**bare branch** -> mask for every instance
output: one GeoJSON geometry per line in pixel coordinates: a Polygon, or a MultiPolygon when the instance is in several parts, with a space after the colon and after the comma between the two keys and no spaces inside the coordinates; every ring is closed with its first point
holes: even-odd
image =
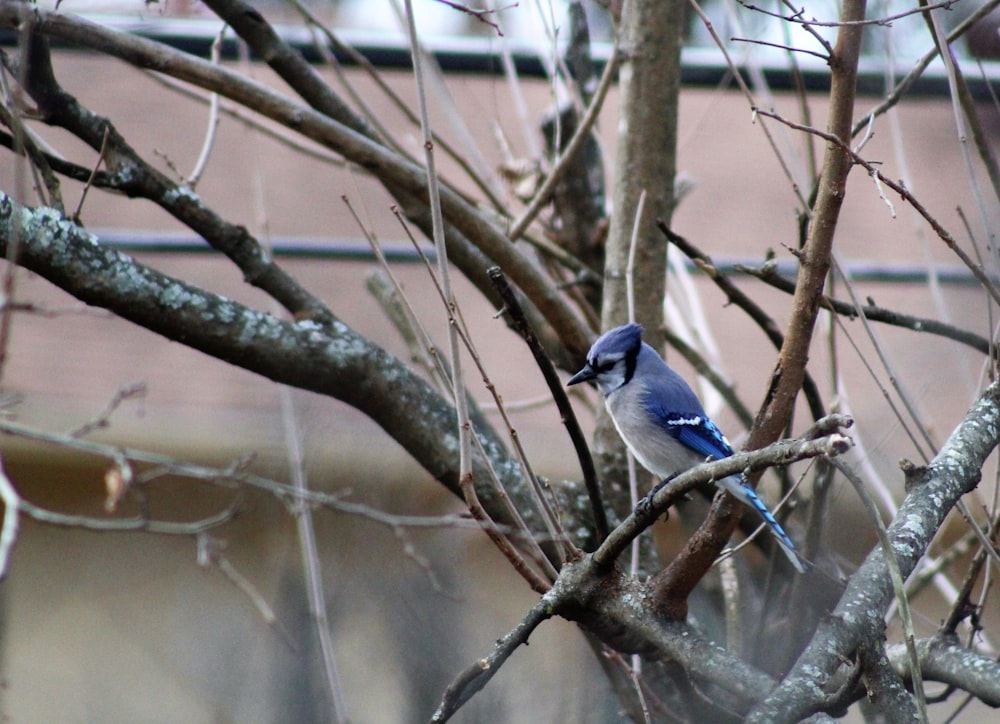
{"type": "MultiPolygon", "coordinates": [[[[458,495],[458,472],[453,454],[455,442],[454,408],[400,361],[368,341],[337,319],[326,328],[309,319],[289,323],[210,293],[139,264],[126,255],[100,245],[95,237],[49,209],[31,210],[0,191],[0,253],[4,253],[14,234],[23,234],[19,263],[89,304],[109,309],[123,318],[217,358],[279,382],[332,396],[356,407],[377,422],[421,463],[434,477],[458,495]],[[409,424],[414,408],[424,411],[424,425],[409,424]],[[394,392],[385,395],[385,385],[391,381],[394,392]]],[[[473,418],[476,429],[496,469],[511,477],[504,480],[517,508],[529,512],[533,506],[521,497],[518,470],[487,420],[478,415],[473,418]]],[[[500,526],[511,524],[503,506],[488,489],[480,493],[488,510],[500,526]]],[[[477,455],[477,479],[488,479],[477,455]]]]}
{"type": "Polygon", "coordinates": [[[734,42],[742,42],[781,49],[790,52],[797,52],[816,57],[827,62],[830,60],[829,55],[822,53],[801,48],[760,40],[746,38],[732,37],[730,40],[734,42]]]}
{"type": "Polygon", "coordinates": [[[459,675],[447,689],[438,708],[431,718],[432,722],[446,722],[457,712],[459,708],[488,683],[517,648],[528,643],[528,638],[541,623],[552,616],[550,603],[544,596],[522,619],[514,629],[498,640],[494,649],[488,656],[479,660],[459,675]]]}
{"type": "MultiPolygon", "coordinates": [[[[947,0],[922,7],[913,8],[891,15],[878,18],[849,21],[840,20],[826,21],[819,20],[814,17],[806,19],[804,6],[792,14],[784,15],[749,3],[744,0],[737,0],[741,6],[753,11],[788,22],[806,26],[823,27],[835,27],[873,25],[889,27],[897,20],[934,9],[950,9],[960,0],[947,0]]],[[[792,4],[789,0],[785,0],[785,5],[794,10],[792,4]]]]}
{"type": "MultiPolygon", "coordinates": [[[[896,326],[918,332],[939,336],[959,342],[986,355],[991,354],[991,343],[984,337],[935,319],[915,316],[871,304],[866,304],[859,307],[852,303],[824,295],[820,302],[823,307],[833,312],[853,319],[860,313],[870,320],[896,326]]],[[[766,263],[759,268],[737,265],[736,270],[750,275],[782,291],[790,294],[794,292],[795,282],[781,275],[773,263],[766,263]]]]}
{"type": "MultiPolygon", "coordinates": [[[[1000,383],[993,383],[972,407],[928,467],[916,471],[911,477],[913,482],[887,533],[904,579],[910,575],[958,499],[978,485],[984,461],[1000,441],[1000,383]]],[[[757,707],[749,718],[751,722],[785,721],[803,719],[815,710],[815,694],[865,639],[880,635],[884,614],[893,599],[893,591],[883,550],[880,545],[870,553],[851,579],[835,610],[821,623],[805,651],[780,685],[757,707]]]]}
{"type": "MultiPolygon", "coordinates": [[[[197,160],[194,167],[185,180],[186,185],[194,189],[203,174],[215,143],[216,133],[219,123],[219,93],[211,93],[209,101],[209,116],[204,140],[197,160]]],[[[213,41],[211,48],[211,62],[218,64],[221,56],[221,49],[227,26],[223,25],[213,41]]]]}
{"type": "MultiPolygon", "coordinates": [[[[772,317],[756,302],[729,279],[720,273],[713,260],[688,240],[672,231],[661,219],[657,219],[657,225],[661,232],[706,274],[726,296],[728,302],[735,305],[744,311],[765,334],[776,349],[781,349],[786,338],[772,317]]],[[[818,388],[809,371],[803,373],[802,388],[814,419],[818,420],[825,415],[825,408],[818,388]]]]}
{"type": "Polygon", "coordinates": [[[503,312],[509,315],[515,327],[524,339],[536,360],[550,391],[551,397],[558,407],[561,417],[576,451],[591,505],[598,544],[608,536],[609,527],[592,457],[590,451],[562,383],[557,374],[554,366],[542,348],[523,313],[513,290],[508,283],[500,268],[494,267],[488,271],[505,305],[503,312]]]}
{"type": "MultiPolygon", "coordinates": [[[[374,173],[388,188],[405,190],[407,200],[427,198],[426,170],[409,162],[352,127],[359,119],[330,120],[333,116],[304,107],[239,74],[149,40],[117,32],[78,17],[39,10],[16,2],[0,3],[0,26],[18,28],[27,16],[35,19],[34,29],[50,37],[85,47],[91,47],[140,67],[167,73],[257,110],[262,115],[291,128],[306,137],[336,151],[374,173]]],[[[481,289],[493,289],[486,277],[487,257],[500,265],[537,308],[577,361],[584,358],[590,342],[590,329],[536,265],[516,249],[500,229],[451,188],[441,186],[442,209],[448,221],[449,258],[481,289]]],[[[177,195],[181,204],[196,202],[195,210],[208,213],[191,192],[177,195]]],[[[429,215],[424,219],[419,210],[408,206],[408,211],[430,230],[429,215]]],[[[257,24],[264,20],[251,7],[247,12],[257,24]]]]}
{"type": "Polygon", "coordinates": [[[503,37],[503,33],[498,23],[489,20],[487,16],[498,13],[507,9],[518,7],[519,3],[515,2],[502,8],[476,10],[466,5],[448,0],[434,0],[437,2],[444,5],[473,17],[482,23],[494,29],[499,37],[503,37]]]}
{"type": "Polygon", "coordinates": [[[68,437],[85,437],[95,430],[106,428],[109,424],[110,418],[123,403],[131,399],[145,397],[147,390],[146,383],[142,381],[119,388],[102,410],[88,421],[67,433],[68,437]]]}
{"type": "Polygon", "coordinates": [[[906,187],[885,177],[876,166],[855,153],[845,141],[834,135],[814,128],[807,127],[783,118],[780,115],[757,109],[757,114],[775,119],[793,128],[813,134],[840,148],[843,152],[851,157],[853,162],[863,167],[871,176],[876,176],[912,206],[927,222],[938,236],[972,273],[994,300],[1000,305],[1000,290],[984,271],[982,266],[971,259],[966,252],[959,247],[957,241],[906,187]]]}
{"type": "MultiPolygon", "coordinates": [[[[956,637],[947,635],[941,635],[916,641],[920,670],[925,679],[941,682],[970,693],[992,708],[1000,708],[1000,664],[994,658],[981,655],[970,649],[960,645],[956,637]]],[[[898,674],[908,680],[910,673],[909,658],[903,645],[894,645],[887,648],[888,660],[898,674]]]]}
{"type": "Polygon", "coordinates": [[[573,136],[563,151],[558,163],[549,173],[542,185],[536,192],[528,207],[512,225],[508,234],[511,240],[516,240],[523,234],[545,204],[549,203],[553,190],[589,136],[603,106],[603,102],[616,76],[618,65],[618,52],[617,43],[612,48],[612,53],[607,63],[598,88],[583,118],[577,127],[573,136]]]}

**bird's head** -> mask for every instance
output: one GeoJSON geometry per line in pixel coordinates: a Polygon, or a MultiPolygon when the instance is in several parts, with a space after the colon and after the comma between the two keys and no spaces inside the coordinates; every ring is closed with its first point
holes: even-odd
{"type": "Polygon", "coordinates": [[[640,325],[632,323],[609,330],[596,340],[589,351],[586,365],[568,381],[567,386],[595,379],[603,395],[607,395],[623,386],[630,381],[635,370],[637,356],[641,350],[643,329],[640,325]]]}

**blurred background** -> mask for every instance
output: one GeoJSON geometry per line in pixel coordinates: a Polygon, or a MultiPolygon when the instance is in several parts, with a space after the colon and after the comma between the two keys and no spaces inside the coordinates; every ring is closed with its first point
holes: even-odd
{"type": "MultiPolygon", "coordinates": [[[[3,588],[3,670],[0,710],[9,721],[197,722],[322,720],[329,709],[314,658],[295,522],[273,497],[247,490],[236,519],[211,535],[224,564],[200,565],[195,539],[142,532],[112,533],[41,525],[25,518],[3,588]],[[275,614],[269,622],[254,597],[236,586],[229,565],[275,614]]],[[[36,276],[19,272],[15,298],[37,310],[15,316],[2,381],[5,414],[22,426],[65,434],[101,414],[122,387],[141,383],[144,391],[125,400],[91,439],[221,468],[248,457],[253,471],[282,481],[290,478],[289,434],[300,437],[310,486],[395,514],[434,515],[461,511],[461,507],[370,420],[339,402],[293,389],[290,415],[275,384],[80,304],[36,276]]],[[[537,599],[484,537],[464,528],[397,531],[364,517],[321,511],[316,526],[338,669],[352,722],[426,721],[452,677],[490,649],[537,599]]],[[[282,265],[352,327],[399,356],[409,355],[364,282],[378,268],[340,197],[346,194],[387,248],[400,250],[392,266],[435,339],[446,340],[446,318],[423,268],[413,259],[385,192],[362,175],[301,152],[223,115],[212,157],[196,190],[208,205],[272,243],[282,265]]],[[[787,264],[799,235],[793,190],[742,96],[730,87],[718,54],[702,29],[691,24],[690,81],[682,91],[679,169],[687,188],[672,227],[721,262],[759,265],[771,253],[787,264]]],[[[876,304],[991,335],[981,293],[943,245],[899,199],[885,200],[861,169],[852,174],[838,235],[839,260],[876,304]]],[[[589,647],[573,626],[554,620],[545,624],[459,716],[459,721],[616,721],[617,707],[589,647]]],[[[59,82],[92,110],[110,117],[139,153],[183,172],[195,163],[206,128],[206,108],[123,63],[64,48],[55,55],[59,82]]],[[[917,194],[948,229],[963,228],[956,208],[970,201],[951,102],[928,81],[878,124],[864,153],[917,194]]],[[[90,191],[81,216],[92,231],[160,270],[265,311],[270,301],[244,283],[238,271],[152,204],[90,191]]],[[[520,117],[506,77],[474,68],[446,73],[448,90],[490,168],[532,158],[542,143],[539,126],[554,102],[552,85],[542,77],[521,76],[528,117],[520,117]]],[[[942,339],[882,326],[878,331],[898,372],[943,441],[976,396],[983,373],[983,356],[942,339]]],[[[48,508],[78,515],[104,516],[106,459],[9,434],[2,439],[4,467],[23,497],[48,508]]],[[[505,41],[524,58],[551,58],[566,20],[562,3],[519,3],[496,15],[505,35],[438,2],[416,0],[416,13],[427,45],[489,56],[505,41]]],[[[718,349],[718,367],[752,408],[760,402],[775,356],[766,339],[697,272],[689,287],[718,349]]],[[[510,405],[545,397],[546,389],[529,354],[474,288],[456,279],[458,297],[493,382],[510,405]]],[[[902,492],[897,462],[913,453],[857,353],[839,356],[845,406],[855,416],[865,464],[902,492]]],[[[88,13],[177,42],[210,43],[221,24],[196,2],[97,3],[65,1],[62,11],[88,13]]],[[[580,478],[575,459],[554,407],[530,405],[512,416],[535,469],[556,480],[580,478]]],[[[365,47],[406,48],[391,3],[354,1],[310,4],[325,21],[365,47]]],[[[233,493],[178,479],[150,492],[149,507],[160,518],[195,521],[230,504],[233,493]]],[[[386,126],[419,155],[421,136],[360,70],[344,71],[386,126]]],[[[874,535],[851,526],[861,515],[852,490],[837,490],[833,530],[857,561],[874,545],[874,535]]],[[[900,20],[893,57],[904,70],[931,45],[900,20]]],[[[733,278],[784,324],[789,299],[747,276],[733,278]]],[[[614,88],[597,125],[607,170],[612,167],[617,100],[614,88]]],[[[872,48],[871,93],[860,97],[857,116],[880,102],[885,50],[872,48]]],[[[776,70],[764,99],[794,117],[798,100],[776,70]]],[[[386,59],[382,77],[415,108],[413,77],[386,59]]],[[[762,34],[752,26],[735,28],[732,8],[712,5],[722,37],[762,34]]],[[[921,599],[919,624],[933,630],[948,607],[931,593],[921,599]]],[[[54,148],[76,159],[96,158],[69,138],[38,125],[54,148]]],[[[830,346],[817,338],[810,366],[818,380],[830,380],[830,346]]],[[[782,62],[781,53],[736,43],[735,53],[756,53],[761,68],[782,62]]],[[[15,189],[12,155],[0,150],[0,189],[15,189]]],[[[262,82],[281,88],[266,66],[227,60],[262,82]]],[[[711,412],[738,447],[739,424],[716,403],[711,412]]],[[[297,17],[289,4],[256,3],[269,20],[297,17]]],[[[990,79],[995,67],[963,48],[963,62],[990,79]]],[[[999,113],[987,99],[981,116],[995,144],[999,113]]],[[[865,356],[875,357],[858,321],[846,323],[865,356]]],[[[595,41],[601,41],[604,12],[589,7],[595,41]]],[[[813,124],[823,127],[823,95],[815,94],[813,124]]],[[[997,34],[986,32],[980,58],[996,50],[997,34]]],[[[576,406],[591,427],[593,396],[576,406]]],[[[78,199],[83,186],[66,181],[67,204],[78,199]]],[[[807,141],[779,130],[779,142],[801,147],[807,141]]],[[[834,18],[836,4],[824,3],[809,13],[834,18]]],[[[476,384],[473,395],[488,404],[488,393],[476,384]]],[[[691,380],[690,367],[667,356],[691,380]]],[[[955,721],[982,721],[968,711],[955,721]]],[[[672,528],[659,531],[669,549],[672,528]]]]}

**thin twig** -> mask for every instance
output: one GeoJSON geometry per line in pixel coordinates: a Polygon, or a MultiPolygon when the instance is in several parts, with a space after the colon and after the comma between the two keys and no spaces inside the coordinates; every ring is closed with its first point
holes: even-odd
{"type": "Polygon", "coordinates": [[[539,625],[553,615],[550,602],[543,596],[527,613],[513,630],[498,640],[494,649],[487,657],[480,659],[460,674],[447,688],[437,709],[431,718],[432,722],[446,722],[476,693],[488,683],[517,648],[528,643],[528,638],[539,625]]]}
{"type": "MultiPolygon", "coordinates": [[[[469,508],[477,519],[483,520],[487,514],[479,502],[475,487],[472,462],[472,429],[460,355],[460,332],[456,317],[458,304],[452,291],[440,196],[440,190],[436,173],[433,136],[431,130],[423,77],[423,56],[418,40],[411,0],[405,0],[406,18],[410,42],[425,155],[425,161],[434,244],[437,257],[438,271],[436,284],[440,287],[449,322],[449,354],[452,373],[452,392],[457,418],[459,437],[459,482],[469,508]]],[[[530,473],[530,467],[524,471],[535,484],[529,487],[534,494],[545,524],[554,538],[558,538],[553,526],[558,524],[537,488],[537,480],[530,473]]],[[[528,461],[522,457],[522,467],[528,461]]]]}
{"type": "MultiPolygon", "coordinates": [[[[938,54],[938,50],[936,46],[923,55],[914,65],[908,74],[900,81],[896,85],[883,101],[857,121],[854,125],[851,132],[852,137],[863,130],[870,122],[869,118],[880,115],[897,104],[913,84],[923,73],[938,54]]],[[[946,38],[947,43],[951,43],[966,33],[969,29],[983,18],[991,13],[1000,4],[1000,0],[988,0],[953,28],[946,38]]],[[[924,8],[919,8],[919,12],[923,12],[924,8]]]]}
{"type": "Polygon", "coordinates": [[[432,234],[437,258],[439,282],[442,289],[449,322],[449,349],[452,372],[452,390],[459,432],[460,477],[464,484],[471,482],[472,469],[469,413],[460,356],[458,333],[454,318],[454,297],[452,290],[439,187],[435,162],[433,134],[431,130],[423,72],[423,56],[418,39],[411,0],[405,0],[406,19],[418,101],[418,105],[425,155],[426,174],[432,223],[432,234]]]}
{"type": "Polygon", "coordinates": [[[525,341],[534,357],[559,411],[561,418],[576,452],[590,501],[598,543],[603,542],[610,530],[593,460],[584,434],[576,417],[554,365],[540,344],[521,308],[512,288],[499,267],[492,267],[488,273],[504,303],[504,311],[510,318],[515,328],[525,341]]]}
{"type": "Polygon", "coordinates": [[[801,53],[813,56],[823,60],[828,63],[831,58],[827,54],[772,42],[748,38],[732,37],[729,39],[734,42],[741,42],[775,48],[791,52],[801,53]]]}
{"type": "Polygon", "coordinates": [[[274,628],[294,652],[296,648],[293,639],[281,624],[274,610],[256,586],[233,565],[220,551],[218,542],[206,534],[202,534],[197,537],[197,560],[199,565],[203,567],[213,566],[234,586],[247,597],[269,627],[274,628]]]}
{"type": "Polygon", "coordinates": [[[495,14],[508,9],[518,7],[519,3],[515,2],[507,6],[495,9],[489,9],[477,10],[460,3],[454,2],[450,0],[434,0],[437,2],[463,13],[470,15],[482,23],[494,29],[498,36],[503,37],[504,35],[498,23],[492,21],[487,18],[488,15],[495,14]]]}
{"type": "MultiPolygon", "coordinates": [[[[376,67],[361,53],[343,41],[307,7],[298,0],[288,0],[306,20],[311,30],[321,33],[332,47],[343,54],[368,75],[396,109],[415,125],[419,125],[419,116],[412,111],[411,104],[402,99],[385,81],[376,67]]],[[[355,89],[335,56],[323,42],[317,42],[316,46],[323,59],[333,70],[351,98],[377,133],[379,138],[401,155],[412,161],[411,153],[395,139],[395,135],[389,132],[382,124],[378,114],[372,111],[364,95],[355,89]]],[[[450,159],[456,163],[483,194],[495,209],[502,210],[505,206],[492,183],[492,178],[483,178],[473,167],[466,157],[445,140],[435,133],[434,141],[450,159]]]]}
{"type": "MultiPolygon", "coordinates": [[[[209,101],[209,112],[207,128],[199,156],[191,172],[185,180],[185,184],[193,190],[203,174],[215,143],[216,133],[220,121],[219,110],[219,103],[220,97],[218,93],[211,93],[209,101]]],[[[214,65],[220,62],[222,44],[228,25],[224,23],[213,41],[211,47],[210,60],[214,65]]]]}
{"type": "MultiPolygon", "coordinates": [[[[754,95],[744,79],[742,74],[730,54],[725,44],[697,0],[687,0],[695,12],[723,55],[730,73],[746,99],[752,111],[752,117],[756,123],[756,114],[753,110],[757,105],[754,95]]],[[[775,155],[787,180],[788,180],[804,214],[810,215],[810,204],[803,194],[784,156],[778,148],[778,144],[768,124],[761,123],[759,125],[775,155]]]]}
{"type": "Polygon", "coordinates": [[[508,233],[510,239],[515,242],[526,230],[545,204],[549,202],[553,190],[573,158],[582,147],[598,117],[607,93],[616,75],[618,63],[617,41],[613,46],[602,77],[594,96],[574,134],[566,146],[558,162],[553,168],[523,213],[512,225],[508,233]]]}
{"type": "MultiPolygon", "coordinates": [[[[158,453],[106,444],[44,431],[0,418],[0,432],[115,461],[123,459],[131,463],[144,463],[156,466],[152,471],[136,476],[137,482],[145,483],[169,475],[203,481],[216,485],[245,484],[273,495],[280,499],[300,500],[347,514],[359,516],[389,528],[402,527],[423,529],[447,527],[478,529],[482,526],[464,517],[455,515],[427,516],[394,515],[366,505],[345,500],[343,496],[309,490],[297,492],[293,486],[247,472],[242,459],[227,468],[213,468],[180,461],[158,453]]],[[[111,530],[137,530],[146,528],[155,532],[169,534],[196,534],[215,519],[207,519],[197,524],[170,524],[138,519],[96,519],[48,513],[40,508],[32,509],[27,501],[22,501],[25,512],[31,514],[37,509],[41,522],[67,526],[80,525],[87,528],[111,530]]],[[[522,534],[508,526],[491,524],[496,531],[509,536],[522,534]]],[[[543,539],[544,533],[529,534],[530,539],[543,539]]]]}
{"type": "Polygon", "coordinates": [[[853,281],[846,273],[840,263],[837,254],[831,255],[832,267],[842,280],[850,298],[860,316],[863,327],[887,375],[892,386],[907,412],[913,425],[919,431],[920,436],[930,452],[925,451],[909,430],[910,426],[900,417],[896,418],[907,431],[926,464],[939,446],[932,438],[923,421],[926,417],[918,413],[915,400],[905,387],[890,358],[889,354],[871,323],[863,313],[853,281]]]}
{"type": "Polygon", "coordinates": [[[836,136],[821,130],[805,126],[784,118],[779,114],[757,109],[756,114],[774,119],[792,128],[815,135],[839,147],[852,158],[853,162],[863,167],[870,175],[875,175],[915,209],[927,222],[939,237],[970,271],[992,298],[1000,305],[1000,290],[984,271],[981,265],[976,264],[958,245],[955,239],[919,201],[908,189],[884,176],[876,166],[853,152],[849,145],[836,136]]]}
{"type": "MultiPolygon", "coordinates": [[[[451,375],[446,363],[437,352],[426,330],[421,323],[417,314],[391,268],[382,250],[381,245],[368,225],[364,224],[354,207],[346,195],[341,195],[342,200],[364,235],[382,269],[391,284],[399,303],[405,325],[413,336],[415,344],[420,351],[421,358],[425,360],[434,381],[444,395],[451,387],[451,375]]],[[[408,227],[403,223],[403,227],[409,237],[408,227]]],[[[397,213],[394,208],[393,213],[397,213]]]]}
{"type": "MultiPolygon", "coordinates": [[[[959,342],[987,355],[996,354],[996,347],[985,337],[934,319],[914,316],[871,304],[865,304],[860,307],[861,312],[870,320],[919,332],[936,335],[959,342]]],[[[774,288],[790,294],[794,292],[795,282],[778,273],[773,263],[766,263],[758,268],[741,265],[736,265],[736,270],[754,277],[768,284],[774,288]]],[[[834,313],[852,318],[858,315],[860,309],[852,303],[824,295],[819,302],[822,306],[834,313]]]]}
{"type": "MultiPolygon", "coordinates": [[[[561,525],[548,504],[540,483],[533,471],[513,427],[505,414],[502,401],[490,379],[460,317],[458,305],[452,305],[451,327],[456,333],[471,357],[481,375],[487,389],[493,397],[507,426],[514,449],[525,477],[529,481],[528,490],[548,530],[546,540],[559,542],[563,552],[560,556],[543,554],[536,543],[529,538],[529,551],[540,564],[542,569],[554,579],[556,574],[552,562],[571,552],[565,547],[567,538],[562,529],[561,525]]],[[[513,505],[507,492],[492,466],[486,465],[486,471],[490,483],[500,496],[505,508],[518,528],[528,535],[529,530],[520,511],[513,505]]],[[[443,288],[440,284],[429,260],[412,234],[398,210],[393,207],[394,213],[424,264],[428,274],[438,293],[443,305],[448,306],[443,288]]],[[[470,493],[475,499],[476,508],[483,513],[476,519],[485,520],[485,515],[473,486],[469,485],[470,493]]],[[[473,434],[472,439],[484,460],[488,460],[478,435],[473,434]]],[[[516,570],[522,571],[525,567],[523,562],[511,559],[516,570]]],[[[506,552],[513,551],[511,547],[505,546],[500,549],[506,552]]]]}
{"type": "Polygon", "coordinates": [[[125,518],[98,518],[90,516],[66,514],[46,509],[21,498],[18,504],[18,509],[36,522],[60,527],[77,528],[98,532],[143,532],[171,536],[197,536],[231,521],[238,515],[239,509],[236,503],[229,505],[217,514],[193,521],[183,522],[154,519],[143,516],[137,516],[125,518]]]}
{"type": "Polygon", "coordinates": [[[72,216],[74,223],[81,224],[81,214],[88,192],[93,185],[99,169],[106,155],[109,135],[109,126],[104,129],[103,139],[98,156],[93,166],[89,177],[84,185],[78,205],[72,216]]]}
{"type": "Polygon", "coordinates": [[[140,381],[119,388],[101,411],[91,419],[66,434],[70,437],[77,438],[85,437],[95,430],[108,427],[111,416],[124,402],[132,399],[144,397],[147,391],[147,387],[145,381],[140,381]]]}
{"type": "MultiPolygon", "coordinates": [[[[979,120],[976,105],[964,76],[950,46],[947,47],[938,12],[924,12],[924,18],[938,47],[948,80],[960,154],[966,169],[966,175],[975,207],[979,215],[981,225],[988,237],[986,248],[992,250],[996,260],[996,235],[993,227],[992,212],[1000,195],[1000,169],[990,141],[979,120]],[[994,197],[988,209],[969,148],[967,127],[970,131],[981,161],[991,182],[994,197]]],[[[919,0],[921,6],[927,6],[926,0],[919,0]]]]}
{"type": "MultiPolygon", "coordinates": [[[[295,521],[304,571],[309,610],[320,648],[326,690],[329,695],[335,722],[348,722],[349,717],[338,668],[325,598],[332,592],[324,583],[311,508],[301,497],[291,503],[290,510],[295,521]]],[[[291,389],[287,386],[281,386],[280,391],[282,418],[290,473],[295,490],[301,494],[308,491],[301,435],[294,408],[291,389]]]]}
{"type": "MultiPolygon", "coordinates": [[[[792,15],[784,15],[749,3],[744,0],[736,0],[739,4],[749,10],[791,23],[819,27],[838,27],[875,25],[889,27],[897,20],[932,9],[949,9],[960,0],[946,0],[924,7],[913,8],[891,15],[879,18],[850,21],[822,21],[813,17],[808,20],[804,18],[805,8],[804,6],[797,10],[792,15]]],[[[785,5],[794,11],[794,8],[789,0],[785,0],[785,5]]]]}
{"type": "MultiPolygon", "coordinates": [[[[284,132],[284,127],[265,124],[242,112],[230,102],[220,103],[219,108],[220,113],[255,131],[259,134],[306,157],[342,168],[347,166],[345,160],[328,152],[324,148],[299,142],[296,138],[284,132]]],[[[149,79],[176,93],[185,98],[206,106],[210,104],[212,93],[206,94],[195,92],[191,87],[165,75],[146,69],[138,69],[149,79]]],[[[353,167],[358,172],[364,173],[364,169],[353,167]]],[[[67,169],[59,172],[69,175],[67,169]]]]}
{"type": "Polygon", "coordinates": [[[635,322],[634,268],[636,252],[646,198],[646,189],[641,190],[636,207],[625,272],[626,290],[628,318],[629,322],[635,322]]]}
{"type": "MultiPolygon", "coordinates": [[[[772,317],[759,305],[729,279],[720,273],[711,258],[686,239],[669,228],[662,219],[657,219],[657,226],[664,235],[699,267],[716,285],[726,296],[728,301],[743,310],[760,328],[775,347],[780,350],[785,338],[772,317]]],[[[825,414],[824,404],[818,387],[810,374],[805,370],[802,385],[802,390],[809,405],[811,415],[816,421],[825,414]]]]}
{"type": "MultiPolygon", "coordinates": [[[[12,133],[8,147],[18,156],[24,156],[30,163],[30,169],[38,196],[42,203],[64,212],[64,204],[59,182],[49,161],[52,148],[29,127],[25,125],[16,109],[20,104],[8,82],[6,73],[0,72],[0,89],[4,97],[4,103],[0,103],[0,122],[9,127],[12,133]],[[48,199],[44,194],[48,191],[48,199]]],[[[11,70],[12,75],[18,76],[18,83],[22,84],[26,68],[23,63],[19,64],[20,69],[11,62],[6,54],[0,53],[2,68],[11,70]]],[[[16,161],[14,177],[18,192],[27,191],[24,187],[24,165],[16,161]]],[[[28,194],[24,192],[23,197],[28,199],[28,194]]],[[[22,53],[27,49],[25,43],[22,53]]]]}

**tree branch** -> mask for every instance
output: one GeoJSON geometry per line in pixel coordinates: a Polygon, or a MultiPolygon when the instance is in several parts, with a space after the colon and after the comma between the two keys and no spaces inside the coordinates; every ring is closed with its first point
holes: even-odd
{"type": "Polygon", "coordinates": [[[46,37],[36,34],[29,40],[31,51],[23,72],[26,88],[36,102],[46,122],[64,128],[104,155],[116,189],[135,197],[145,198],[155,203],[201,236],[236,264],[246,281],[268,294],[292,314],[306,315],[322,323],[329,322],[330,314],[324,303],[306,290],[277,264],[245,227],[229,223],[204,204],[191,189],[177,184],[142,159],[108,119],[89,111],[59,85],[55,77],[46,37]]]}
{"type": "MultiPolygon", "coordinates": [[[[845,194],[847,177],[853,165],[851,155],[836,143],[827,143],[816,199],[805,244],[801,252],[799,272],[787,330],[768,388],[745,447],[754,450],[777,440],[788,425],[799,391],[802,387],[821,296],[830,263],[837,222],[845,194]]],[[[664,572],[664,592],[669,594],[668,607],[679,610],[686,608],[686,599],[712,563],[736,526],[742,512],[733,501],[722,499],[702,526],[688,541],[684,550],[664,572]]],[[[840,29],[834,52],[830,59],[831,81],[828,133],[835,138],[849,140],[856,90],[857,70],[863,29],[862,25],[848,25],[840,29]]],[[[844,0],[840,20],[847,22],[862,20],[865,14],[865,0],[844,0]]]]}
{"type": "MultiPolygon", "coordinates": [[[[16,29],[30,19],[35,31],[69,44],[92,48],[141,68],[158,71],[220,94],[338,153],[372,173],[391,190],[402,189],[419,200],[428,198],[426,171],[382,145],[318,111],[302,106],[235,72],[169,48],[160,43],[118,32],[72,15],[41,10],[17,0],[0,0],[0,27],[16,29]]],[[[450,187],[441,186],[442,210],[450,225],[448,236],[449,258],[482,290],[493,291],[485,272],[491,259],[518,285],[556,333],[576,364],[582,363],[590,342],[590,331],[574,308],[535,264],[513,246],[501,230],[450,187]]],[[[429,215],[408,207],[408,212],[422,228],[430,229],[429,215]]]]}
{"type": "Polygon", "coordinates": [[[449,720],[458,710],[465,703],[488,683],[517,648],[528,643],[528,638],[541,623],[552,616],[551,606],[544,596],[525,616],[513,630],[498,640],[492,653],[478,661],[460,674],[447,688],[437,709],[431,718],[431,722],[444,722],[449,720]]]}
{"type": "MultiPolygon", "coordinates": [[[[955,635],[939,635],[917,641],[916,645],[920,670],[924,679],[937,681],[967,692],[993,708],[1000,708],[1000,664],[995,659],[983,656],[961,645],[955,635]]],[[[898,674],[908,681],[910,676],[910,662],[905,646],[900,644],[888,647],[887,652],[889,662],[898,674]]]]}
{"type": "MultiPolygon", "coordinates": [[[[335,318],[324,327],[309,319],[290,323],[205,291],[140,264],[127,255],[100,245],[96,237],[49,208],[34,209],[21,205],[0,190],[0,255],[5,255],[13,239],[19,240],[18,264],[34,272],[87,304],[104,308],[155,333],[272,380],[340,399],[370,416],[433,476],[460,498],[456,451],[455,409],[422,378],[410,371],[403,363],[335,318]],[[420,420],[414,420],[413,410],[421,410],[420,420]]],[[[473,421],[489,458],[530,525],[533,508],[522,487],[518,467],[488,422],[477,415],[473,421]]],[[[487,485],[479,494],[492,518],[501,526],[512,524],[504,507],[487,485]]],[[[476,480],[489,479],[479,460],[476,466],[476,480]]]]}
{"type": "MultiPolygon", "coordinates": [[[[934,319],[914,316],[871,304],[858,307],[852,303],[822,295],[820,304],[827,310],[854,319],[861,313],[870,320],[919,332],[939,336],[956,341],[984,354],[991,355],[991,343],[985,337],[934,319]]],[[[741,272],[750,275],[783,292],[794,294],[795,282],[781,275],[772,264],[766,264],[759,268],[737,265],[736,269],[741,272]]]]}
{"type": "MultiPolygon", "coordinates": [[[[756,323],[776,349],[781,350],[785,337],[772,317],[756,302],[752,299],[728,278],[719,272],[712,258],[703,252],[688,240],[674,232],[659,218],[656,225],[664,235],[708,276],[726,296],[728,302],[740,308],[756,323]]],[[[814,420],[818,420],[826,413],[818,387],[810,374],[806,370],[803,376],[802,389],[808,403],[814,420]]]]}
{"type": "Polygon", "coordinates": [[[597,542],[604,542],[610,530],[592,457],[585,438],[565,391],[564,385],[557,375],[555,367],[542,348],[502,270],[498,267],[492,267],[488,273],[504,303],[504,311],[510,317],[514,327],[526,342],[548,386],[551,395],[559,411],[578,458],[590,502],[597,542]]]}
{"type": "MultiPolygon", "coordinates": [[[[986,458],[1000,442],[1000,383],[994,383],[979,398],[928,467],[918,472],[887,533],[904,579],[910,574],[927,549],[948,514],[962,496],[977,487],[986,458]]],[[[883,550],[878,545],[851,578],[835,610],[820,625],[808,646],[780,686],[755,709],[748,722],[798,721],[815,711],[816,695],[839,667],[853,654],[864,639],[882,630],[884,615],[894,595],[883,550]]]]}

